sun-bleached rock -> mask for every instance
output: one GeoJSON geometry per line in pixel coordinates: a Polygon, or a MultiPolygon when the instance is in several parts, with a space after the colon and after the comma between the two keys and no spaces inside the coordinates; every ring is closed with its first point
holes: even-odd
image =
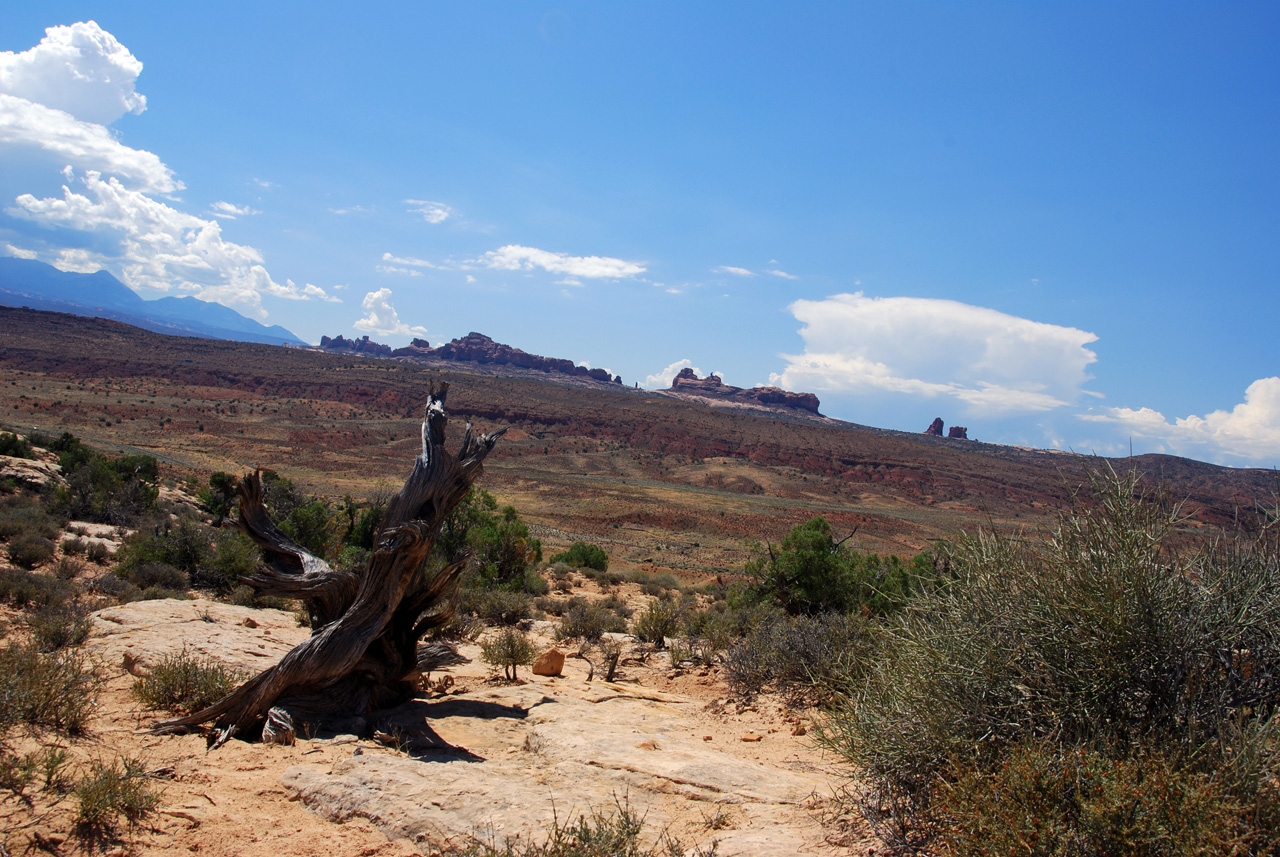
{"type": "Polygon", "coordinates": [[[203,599],[186,600],[162,599],[134,602],[101,610],[92,615],[92,626],[86,650],[108,664],[124,664],[126,653],[139,672],[147,672],[164,658],[186,650],[189,654],[212,658],[223,664],[254,674],[275,663],[295,645],[309,636],[309,630],[298,626],[296,616],[285,611],[247,608],[203,599]]]}

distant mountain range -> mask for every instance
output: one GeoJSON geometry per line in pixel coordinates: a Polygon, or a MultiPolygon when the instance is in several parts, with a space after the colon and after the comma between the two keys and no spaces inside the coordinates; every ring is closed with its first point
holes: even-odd
{"type": "Polygon", "coordinates": [[[88,274],[65,272],[42,262],[10,257],[0,257],[0,305],[55,311],[82,316],[108,318],[164,334],[280,345],[304,346],[309,345],[280,325],[265,326],[224,306],[190,297],[168,297],[146,301],[105,271],[88,274]]]}

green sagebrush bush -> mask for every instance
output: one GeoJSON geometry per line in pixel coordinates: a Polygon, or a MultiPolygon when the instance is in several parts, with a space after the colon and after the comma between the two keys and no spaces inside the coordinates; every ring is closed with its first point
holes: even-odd
{"type": "Polygon", "coordinates": [[[526,633],[518,628],[504,627],[497,634],[481,643],[482,660],[496,669],[501,668],[506,679],[513,681],[517,678],[517,667],[533,663],[535,650],[526,633]]]}
{"type": "Polygon", "coordinates": [[[581,598],[572,598],[567,604],[561,615],[561,620],[556,629],[555,636],[558,641],[581,639],[588,642],[598,642],[606,632],[624,633],[627,628],[625,620],[602,603],[596,602],[589,602],[581,598]]]}
{"type": "Polygon", "coordinates": [[[188,713],[200,710],[217,701],[235,689],[245,677],[241,672],[209,658],[192,654],[185,649],[177,653],[166,656],[145,675],[139,678],[132,687],[133,696],[149,708],[168,710],[177,713],[188,713]]]}
{"type": "MultiPolygon", "coordinates": [[[[861,769],[864,808],[883,836],[896,847],[968,854],[991,853],[1029,831],[1061,845],[1058,851],[1041,844],[1018,853],[1071,854],[1192,854],[1203,805],[1212,805],[1221,821],[1212,836],[1233,842],[1278,841],[1274,787],[1279,769],[1273,717],[1280,698],[1280,556],[1273,531],[1254,541],[1225,539],[1197,548],[1177,532],[1178,509],[1131,477],[1095,477],[1091,491],[1044,541],[980,533],[951,543],[943,557],[953,579],[912,601],[885,625],[863,681],[849,690],[824,723],[823,741],[861,769]],[[1142,793],[1128,806],[1143,823],[1101,820],[1103,794],[1140,786],[1159,774],[1171,796],[1142,793]],[[1152,819],[1183,817],[1179,830],[1152,819]],[[1089,781],[1102,792],[1061,785],[1089,781]]],[[[1267,853],[1251,846],[1237,853],[1267,853]]]]}
{"type": "Polygon", "coordinates": [[[881,614],[892,612],[905,604],[918,587],[934,580],[933,556],[925,552],[905,563],[895,555],[883,557],[853,551],[834,538],[831,527],[825,518],[816,517],[805,523],[795,526],[778,547],[754,543],[749,545],[752,555],[743,570],[755,581],[752,590],[755,597],[773,599],[790,614],[845,613],[860,610],[881,614]]]}
{"type": "Polygon", "coordinates": [[[27,459],[34,458],[32,446],[28,439],[20,437],[12,432],[2,431],[0,435],[0,456],[6,456],[27,459]]]}
{"type": "Polygon", "coordinates": [[[144,765],[141,761],[128,758],[120,758],[109,763],[94,761],[87,775],[78,782],[74,791],[78,804],[76,819],[78,825],[91,839],[109,835],[117,829],[122,818],[132,827],[156,809],[160,802],[160,795],[152,787],[144,765]]]}
{"type": "Polygon", "coordinates": [[[84,655],[73,649],[62,649],[47,653],[39,651],[35,646],[11,644],[0,649],[0,730],[19,724],[42,727],[69,734],[78,734],[84,730],[94,705],[93,697],[102,679],[84,655]]]}
{"type": "Polygon", "coordinates": [[[824,705],[855,687],[867,668],[872,644],[872,630],[867,619],[859,614],[828,613],[815,616],[780,616],[771,621],[756,621],[744,635],[736,637],[728,647],[725,659],[726,677],[730,686],[736,693],[747,696],[762,692],[778,692],[792,705],[824,705]]]}
{"type": "Polygon", "coordinates": [[[582,541],[578,541],[573,543],[567,551],[552,556],[548,561],[552,563],[563,563],[568,566],[578,568],[585,567],[604,572],[608,570],[609,560],[607,555],[603,549],[596,545],[582,541]]]}

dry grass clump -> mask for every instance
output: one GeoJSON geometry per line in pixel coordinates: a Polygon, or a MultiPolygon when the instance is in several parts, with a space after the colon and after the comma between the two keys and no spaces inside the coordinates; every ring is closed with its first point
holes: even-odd
{"type": "Polygon", "coordinates": [[[90,841],[107,837],[115,832],[123,818],[131,828],[159,806],[160,796],[152,787],[142,762],[125,757],[106,763],[99,761],[93,763],[87,775],[76,784],[75,793],[78,803],[77,822],[81,835],[90,841]]]}
{"type": "Polygon", "coordinates": [[[193,655],[184,648],[181,652],[167,656],[146,675],[138,679],[131,688],[134,697],[149,708],[162,709],[181,714],[197,711],[210,705],[234,690],[246,677],[242,673],[211,658],[193,655]]]}
{"type": "Polygon", "coordinates": [[[41,652],[33,645],[10,644],[0,649],[0,730],[19,724],[47,728],[68,734],[82,733],[93,710],[93,697],[102,680],[84,655],[73,649],[61,649],[51,652],[41,652]]]}
{"type": "Polygon", "coordinates": [[[474,841],[463,846],[449,846],[440,853],[445,857],[687,857],[713,857],[718,851],[714,841],[707,847],[697,846],[691,850],[681,841],[663,832],[650,847],[643,844],[644,819],[624,800],[619,801],[616,797],[613,811],[592,809],[589,814],[580,814],[575,820],[563,822],[557,817],[551,823],[542,842],[509,840],[500,845],[493,842],[474,841]]]}
{"type": "Polygon", "coordinates": [[[983,533],[958,540],[944,551],[951,580],[918,597],[885,626],[863,682],[849,689],[826,721],[823,739],[863,771],[863,807],[886,841],[905,852],[1063,854],[1271,853],[1280,837],[1280,725],[1274,718],[1280,699],[1280,560],[1275,527],[1253,540],[1223,538],[1206,546],[1192,546],[1178,530],[1178,509],[1131,478],[1095,478],[1092,491],[1045,541],[1032,541],[983,533]]]}

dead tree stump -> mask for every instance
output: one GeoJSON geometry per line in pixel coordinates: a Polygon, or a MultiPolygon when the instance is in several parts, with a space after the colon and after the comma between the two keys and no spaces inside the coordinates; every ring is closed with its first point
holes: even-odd
{"type": "Polygon", "coordinates": [[[339,571],[294,542],[278,528],[266,510],[260,472],[246,475],[238,485],[239,517],[227,523],[241,530],[266,551],[268,566],[245,581],[264,594],[302,599],[312,618],[312,635],[281,660],[211,706],[188,715],[154,724],[154,733],[185,732],[211,723],[213,745],[235,736],[291,741],[294,723],[331,721],[354,717],[407,700],[432,656],[427,646],[420,655],[418,642],[430,631],[448,622],[455,610],[457,581],[464,565],[459,562],[425,576],[424,567],[445,517],[464,496],[481,473],[483,460],[506,429],[473,436],[469,423],[456,456],[444,449],[447,383],[431,384],[422,427],[422,452],[400,491],[388,505],[367,564],[361,572],[339,571]]]}

